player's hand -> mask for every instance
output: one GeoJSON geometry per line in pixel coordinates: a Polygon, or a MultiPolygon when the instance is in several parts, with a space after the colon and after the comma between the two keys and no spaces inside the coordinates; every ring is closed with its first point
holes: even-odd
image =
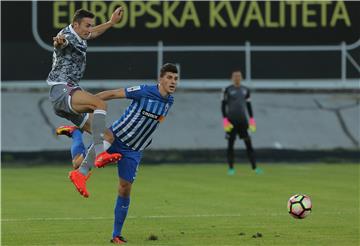
{"type": "Polygon", "coordinates": [[[233,125],[231,123],[228,119],[229,118],[223,118],[223,125],[224,131],[228,133],[229,132],[233,129],[233,125]]]}
{"type": "Polygon", "coordinates": [[[251,132],[256,132],[256,123],[254,118],[250,118],[249,121],[249,128],[251,132]]]}
{"type": "Polygon", "coordinates": [[[110,20],[111,24],[114,25],[118,23],[122,18],[123,14],[123,9],[122,7],[118,7],[113,13],[110,20]]]}
{"type": "Polygon", "coordinates": [[[55,37],[53,37],[53,43],[55,47],[61,47],[65,45],[67,40],[66,39],[64,35],[62,34],[60,34],[55,37]]]}

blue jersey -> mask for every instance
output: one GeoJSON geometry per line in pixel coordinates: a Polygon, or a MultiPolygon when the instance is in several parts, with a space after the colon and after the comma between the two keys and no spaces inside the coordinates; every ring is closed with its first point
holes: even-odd
{"type": "Polygon", "coordinates": [[[131,104],[120,118],[112,124],[111,128],[116,138],[132,149],[137,151],[141,151],[151,144],[152,135],[161,122],[164,120],[169,110],[173,103],[174,98],[170,95],[165,98],[160,95],[157,85],[141,85],[139,86],[130,87],[125,89],[126,97],[133,100],[131,104]]]}

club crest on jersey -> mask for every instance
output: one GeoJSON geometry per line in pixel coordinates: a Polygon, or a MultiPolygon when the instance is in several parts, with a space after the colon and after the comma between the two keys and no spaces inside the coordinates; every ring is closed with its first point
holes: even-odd
{"type": "Polygon", "coordinates": [[[160,122],[162,122],[163,121],[165,117],[164,116],[155,114],[147,111],[143,109],[141,112],[142,115],[146,117],[150,118],[154,120],[156,120],[160,122]]]}
{"type": "Polygon", "coordinates": [[[141,87],[139,86],[132,86],[134,87],[130,87],[126,89],[128,93],[129,92],[136,91],[141,89],[141,87]]]}

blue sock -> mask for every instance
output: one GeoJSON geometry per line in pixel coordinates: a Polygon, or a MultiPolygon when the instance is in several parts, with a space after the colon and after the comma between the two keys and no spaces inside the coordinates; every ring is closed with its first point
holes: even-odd
{"type": "Polygon", "coordinates": [[[115,216],[114,225],[113,238],[121,235],[121,231],[123,226],[123,224],[127,215],[128,210],[130,202],[130,197],[122,197],[118,196],[116,201],[115,208],[115,216]]]}
{"type": "Polygon", "coordinates": [[[72,138],[73,140],[71,148],[71,155],[73,160],[78,154],[83,154],[81,155],[85,156],[85,148],[82,137],[82,132],[78,129],[76,129],[72,134],[72,138]]]}

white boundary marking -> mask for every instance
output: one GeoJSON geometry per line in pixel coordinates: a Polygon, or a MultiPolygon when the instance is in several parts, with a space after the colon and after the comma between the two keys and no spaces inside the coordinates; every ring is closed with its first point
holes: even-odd
{"type": "MultiPolygon", "coordinates": [[[[287,215],[286,211],[283,213],[257,213],[235,214],[206,214],[170,215],[156,215],[134,216],[127,216],[127,219],[172,219],[177,218],[175,219],[184,218],[221,218],[228,217],[230,218],[252,216],[272,217],[283,216],[287,215]]],[[[21,218],[5,218],[1,219],[1,222],[16,222],[37,221],[70,221],[93,220],[112,220],[114,217],[104,217],[98,216],[100,217],[43,217],[21,218]]],[[[352,214],[354,213],[334,212],[328,212],[322,213],[317,212],[318,214],[325,215],[341,215],[352,214]]]]}
{"type": "MultiPolygon", "coordinates": [[[[251,214],[204,214],[182,215],[159,215],[137,216],[127,216],[127,219],[163,219],[184,218],[200,218],[223,217],[233,217],[256,216],[264,216],[266,215],[264,214],[259,214],[253,213],[251,214]]],[[[38,217],[35,217],[31,218],[7,218],[1,219],[1,222],[11,222],[34,221],[65,221],[70,220],[68,221],[77,220],[110,220],[114,218],[112,217],[42,217],[44,218],[38,217]]],[[[284,213],[274,213],[270,214],[268,214],[265,216],[279,216],[283,214],[284,213]]]]}

